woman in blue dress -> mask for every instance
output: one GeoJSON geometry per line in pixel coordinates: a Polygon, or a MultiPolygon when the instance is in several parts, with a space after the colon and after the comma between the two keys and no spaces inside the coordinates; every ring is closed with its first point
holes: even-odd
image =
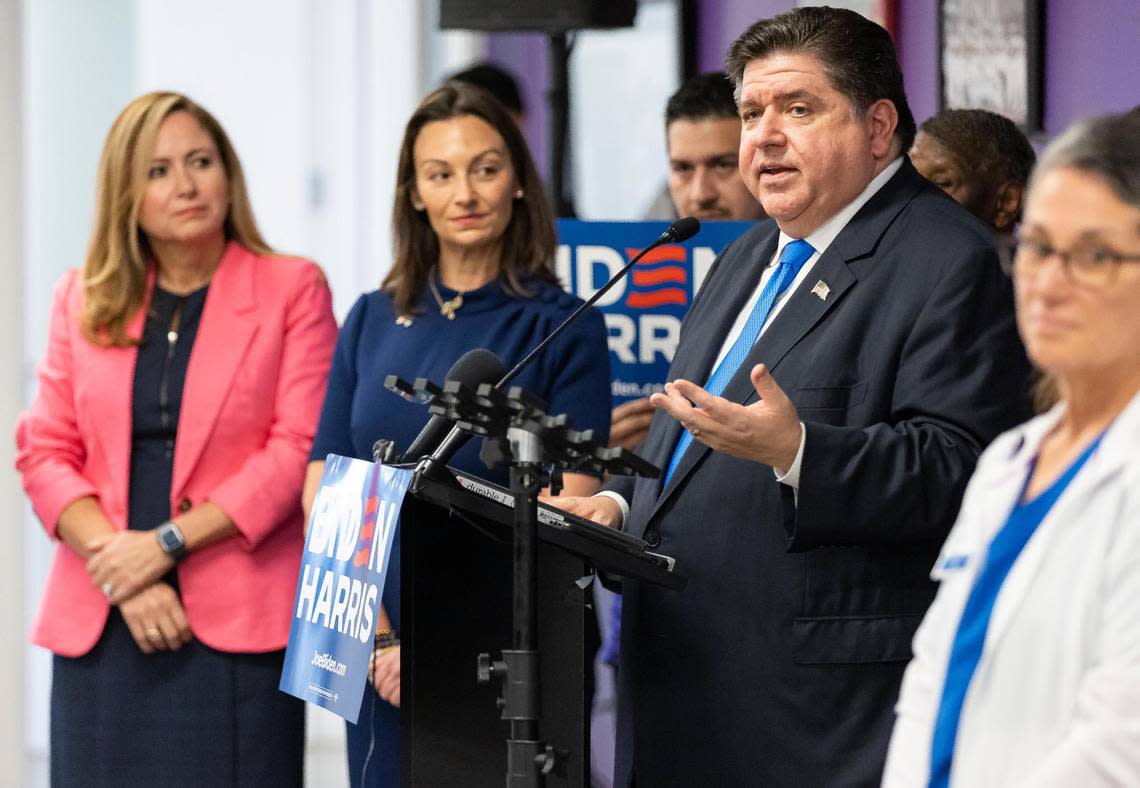
{"type": "MultiPolygon", "coordinates": [[[[306,504],[311,503],[328,453],[370,459],[375,440],[392,439],[402,451],[410,445],[429,415],[423,406],[404,401],[383,389],[384,376],[394,373],[407,380],[423,376],[440,383],[453,363],[466,351],[480,347],[494,351],[509,369],[582,303],[559,286],[553,268],[556,239],[552,217],[534,165],[518,127],[497,100],[478,88],[452,83],[428,95],[409,119],[399,157],[394,212],[395,260],[380,289],[360,297],[341,328],[306,483],[306,504]]],[[[547,402],[550,413],[567,413],[575,429],[592,429],[600,443],[607,440],[610,416],[610,387],[606,330],[600,313],[590,309],[514,381],[547,402]]],[[[374,655],[374,692],[365,697],[360,723],[347,727],[350,780],[354,788],[399,785],[400,590],[399,547],[395,546],[387,578],[374,655]]],[[[471,441],[451,459],[452,466],[505,485],[507,467],[489,470],[478,460],[479,441],[471,441]]],[[[566,495],[592,495],[600,480],[579,474],[565,475],[566,495]]]]}

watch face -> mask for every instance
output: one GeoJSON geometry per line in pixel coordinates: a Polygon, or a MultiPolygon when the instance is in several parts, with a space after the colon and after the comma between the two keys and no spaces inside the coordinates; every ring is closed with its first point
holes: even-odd
{"type": "Polygon", "coordinates": [[[167,523],[160,527],[157,534],[160,544],[165,551],[169,553],[177,552],[183,548],[184,542],[177,528],[171,523],[167,523]]]}

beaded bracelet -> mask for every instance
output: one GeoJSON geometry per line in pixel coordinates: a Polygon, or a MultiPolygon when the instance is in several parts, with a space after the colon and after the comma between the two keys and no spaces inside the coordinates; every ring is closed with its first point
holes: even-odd
{"type": "Polygon", "coordinates": [[[391,629],[385,629],[377,632],[374,639],[373,650],[377,655],[385,652],[399,645],[400,641],[397,633],[391,629]]]}

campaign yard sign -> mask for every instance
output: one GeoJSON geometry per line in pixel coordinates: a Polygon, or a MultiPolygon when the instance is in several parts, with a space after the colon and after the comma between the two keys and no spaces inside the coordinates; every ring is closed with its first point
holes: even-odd
{"type": "Polygon", "coordinates": [[[294,614],[279,688],[286,693],[329,710],[351,722],[356,723],[367,682],[367,668],[392,547],[404,496],[411,482],[413,471],[330,454],[312,507],[293,608],[294,614]]]}
{"type": "MultiPolygon", "coordinates": [[[[684,243],[664,245],[648,253],[626,277],[596,303],[606,321],[611,367],[613,405],[661,391],[679,338],[681,321],[718,254],[754,223],[748,222],[704,222],[699,233],[684,243]]],[[[591,222],[563,219],[558,221],[559,244],[555,265],[560,280],[568,291],[585,300],[595,293],[645,246],[652,242],[669,226],[669,222],[591,222]]]]}

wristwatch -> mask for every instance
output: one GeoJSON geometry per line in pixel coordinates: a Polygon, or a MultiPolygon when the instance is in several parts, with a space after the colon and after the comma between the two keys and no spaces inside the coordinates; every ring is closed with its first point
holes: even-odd
{"type": "Polygon", "coordinates": [[[163,551],[167,554],[177,563],[187,555],[185,539],[179,527],[173,521],[165,521],[154,530],[158,542],[163,551]]]}

